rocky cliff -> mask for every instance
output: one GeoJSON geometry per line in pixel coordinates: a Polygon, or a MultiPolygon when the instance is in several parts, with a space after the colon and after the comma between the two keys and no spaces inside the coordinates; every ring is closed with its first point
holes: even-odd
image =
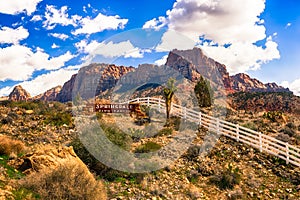
{"type": "Polygon", "coordinates": [[[44,93],[34,97],[34,99],[38,100],[47,101],[55,101],[62,88],[61,86],[57,86],[48,90],[44,93]]]}
{"type": "Polygon", "coordinates": [[[188,79],[194,82],[198,80],[201,75],[218,85],[222,85],[228,91],[232,91],[231,84],[229,74],[226,69],[226,66],[206,56],[200,48],[195,48],[191,50],[174,50],[169,53],[167,60],[166,65],[171,67],[177,70],[182,74],[188,79]]]}
{"type": "Polygon", "coordinates": [[[269,83],[265,84],[258,80],[250,77],[249,75],[242,73],[240,73],[233,76],[230,76],[232,87],[235,91],[242,92],[290,92],[289,89],[279,86],[275,83],[269,83]]]}
{"type": "Polygon", "coordinates": [[[81,97],[85,99],[92,98],[104,92],[113,88],[121,77],[125,74],[129,72],[134,71],[133,67],[118,66],[111,64],[96,64],[94,63],[80,69],[78,73],[72,76],[71,79],[64,84],[59,94],[58,95],[56,100],[63,102],[71,101],[73,96],[80,94],[81,97]]]}
{"type": "Polygon", "coordinates": [[[12,101],[26,101],[30,99],[31,97],[31,96],[26,90],[22,88],[23,87],[19,85],[15,87],[14,87],[13,91],[9,94],[9,98],[8,99],[12,101]]]}

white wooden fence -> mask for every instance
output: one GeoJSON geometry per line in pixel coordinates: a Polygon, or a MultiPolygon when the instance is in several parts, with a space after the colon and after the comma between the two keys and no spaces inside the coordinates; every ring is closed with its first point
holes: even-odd
{"type": "MultiPolygon", "coordinates": [[[[225,121],[185,107],[172,103],[171,112],[174,115],[176,115],[193,122],[195,122],[211,131],[224,135],[230,138],[234,139],[238,142],[244,143],[254,147],[260,150],[260,152],[266,152],[273,155],[285,160],[288,165],[290,163],[299,167],[300,167],[300,149],[286,142],[281,141],[260,132],[255,131],[245,127],[225,121]]],[[[148,97],[143,98],[139,98],[133,99],[125,103],[138,102],[149,105],[156,105],[158,110],[165,113],[165,102],[163,99],[148,97]]]]}

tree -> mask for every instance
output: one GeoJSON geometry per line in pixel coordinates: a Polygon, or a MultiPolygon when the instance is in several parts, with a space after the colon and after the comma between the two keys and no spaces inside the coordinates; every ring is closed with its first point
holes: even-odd
{"type": "Polygon", "coordinates": [[[195,94],[198,100],[198,104],[200,108],[209,107],[213,104],[213,91],[208,80],[206,80],[201,76],[194,89],[195,94]]]}
{"type": "Polygon", "coordinates": [[[176,90],[175,84],[175,80],[174,78],[170,78],[167,83],[167,87],[166,88],[165,87],[163,91],[165,99],[166,108],[167,120],[167,125],[170,117],[171,104],[173,96],[177,89],[176,90]]]}

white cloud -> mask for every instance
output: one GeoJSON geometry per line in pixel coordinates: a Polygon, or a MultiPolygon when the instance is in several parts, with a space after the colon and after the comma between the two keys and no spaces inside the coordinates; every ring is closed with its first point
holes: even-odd
{"type": "Polygon", "coordinates": [[[158,30],[163,27],[167,24],[167,21],[165,17],[160,16],[159,18],[158,16],[158,19],[155,18],[146,22],[143,26],[142,28],[145,29],[149,29],[149,28],[151,29],[158,30]]]}
{"type": "Polygon", "coordinates": [[[295,95],[300,96],[300,78],[298,79],[297,79],[291,82],[285,81],[284,81],[279,85],[281,85],[286,88],[289,88],[295,95]]]}
{"type": "Polygon", "coordinates": [[[244,43],[238,42],[234,43],[229,47],[226,48],[222,46],[212,46],[207,43],[203,44],[201,47],[205,52],[208,55],[219,62],[225,64],[230,74],[234,74],[251,70],[258,70],[262,64],[266,63],[271,60],[280,58],[280,54],[277,48],[279,46],[274,42],[270,36],[265,44],[265,48],[257,46],[251,43],[244,43]]]}
{"type": "Polygon", "coordinates": [[[41,15],[34,15],[31,19],[30,21],[34,21],[35,22],[40,21],[44,20],[43,19],[41,15]]]}
{"type": "Polygon", "coordinates": [[[41,75],[30,81],[26,81],[22,83],[20,83],[21,86],[33,96],[35,96],[44,92],[47,90],[57,86],[60,85],[62,86],[64,83],[70,79],[72,75],[78,72],[78,70],[61,69],[56,71],[52,71],[46,74],[41,75]]]}
{"type": "Polygon", "coordinates": [[[195,45],[195,41],[194,41],[178,32],[170,30],[169,30],[163,34],[161,41],[157,46],[156,49],[158,52],[169,51],[171,51],[175,49],[182,50],[192,49],[195,45]]]}
{"type": "Polygon", "coordinates": [[[287,23],[285,28],[287,28],[291,26],[293,24],[291,23],[287,23]]]}
{"type": "Polygon", "coordinates": [[[59,46],[54,43],[53,43],[51,47],[53,49],[59,48],[61,46],[59,46]]]}
{"type": "Polygon", "coordinates": [[[22,26],[21,26],[16,29],[11,28],[7,27],[0,28],[0,44],[18,44],[19,42],[20,41],[27,38],[29,35],[29,33],[27,29],[26,29],[22,26]]]}
{"type": "Polygon", "coordinates": [[[13,15],[23,12],[25,12],[28,14],[26,15],[31,15],[36,9],[37,4],[43,0],[8,0],[10,1],[4,0],[0,0],[0,13],[3,13],[13,15]]]}
{"type": "MultiPolygon", "coordinates": [[[[159,29],[165,23],[169,30],[173,30],[185,35],[200,44],[199,47],[204,48],[209,56],[227,65],[230,72],[243,72],[250,69],[254,70],[260,68],[261,64],[280,57],[276,42],[266,36],[266,29],[264,25],[264,20],[260,16],[265,8],[265,0],[212,0],[177,0],[173,5],[172,9],[167,11],[166,16],[151,20],[143,24],[145,28],[159,29]],[[266,41],[262,46],[255,45],[259,41],[266,41]],[[208,39],[212,43],[206,42],[208,39]],[[226,48],[228,44],[232,46],[226,48]]],[[[174,45],[172,43],[180,43],[176,45],[181,46],[180,42],[173,36],[165,35],[160,45],[167,41],[166,45],[174,45]]]]}
{"type": "Polygon", "coordinates": [[[36,52],[34,52],[29,48],[24,46],[18,45],[14,45],[9,47],[4,48],[0,48],[0,81],[11,80],[19,81],[26,80],[31,77],[34,71],[43,69],[48,70],[53,70],[61,68],[65,63],[75,56],[68,52],[60,56],[56,57],[49,58],[51,57],[49,55],[38,48],[36,52]]]}
{"type": "Polygon", "coordinates": [[[48,35],[54,36],[52,37],[58,38],[62,40],[67,40],[65,39],[69,38],[69,36],[65,34],[61,33],[51,33],[48,35]]]}
{"type": "Polygon", "coordinates": [[[113,16],[107,16],[100,13],[99,13],[96,18],[92,19],[89,17],[84,18],[80,20],[79,24],[82,27],[72,32],[72,34],[76,35],[81,34],[90,34],[104,31],[105,30],[112,30],[123,29],[126,24],[127,24],[128,20],[129,19],[121,19],[120,16],[117,15],[113,16]]]}
{"type": "Polygon", "coordinates": [[[6,86],[8,87],[0,88],[0,97],[7,96],[12,92],[13,88],[14,87],[12,87],[6,86]]]}
{"type": "Polygon", "coordinates": [[[161,58],[162,59],[157,60],[154,62],[155,64],[160,66],[161,65],[165,65],[168,57],[168,55],[166,55],[161,58]]]}
{"type": "Polygon", "coordinates": [[[82,41],[75,44],[75,45],[79,51],[86,53],[90,55],[90,57],[94,57],[95,55],[99,55],[103,56],[107,58],[111,58],[123,56],[126,58],[132,57],[133,58],[142,58],[145,51],[141,50],[138,48],[133,46],[131,42],[129,40],[118,43],[114,43],[111,41],[107,43],[103,42],[99,43],[96,41],[92,41],[89,43],[85,40],[82,41]]]}
{"type": "Polygon", "coordinates": [[[68,7],[66,6],[61,7],[60,9],[56,9],[56,7],[52,5],[47,5],[46,7],[45,16],[46,20],[43,23],[43,27],[47,29],[48,30],[54,29],[56,26],[58,24],[62,26],[66,26],[71,25],[75,27],[77,26],[77,22],[81,19],[81,17],[77,15],[74,15],[70,17],[69,16],[67,12],[68,11],[68,7]]]}
{"type": "MultiPolygon", "coordinates": [[[[30,81],[25,81],[21,83],[16,84],[20,85],[33,96],[35,96],[43,93],[49,89],[50,89],[59,85],[63,86],[62,85],[71,78],[72,75],[77,73],[79,69],[75,69],[63,68],[65,69],[61,69],[44,74],[37,77],[30,81]]],[[[0,89],[0,96],[8,96],[16,85],[10,87],[8,86],[0,89]]]]}

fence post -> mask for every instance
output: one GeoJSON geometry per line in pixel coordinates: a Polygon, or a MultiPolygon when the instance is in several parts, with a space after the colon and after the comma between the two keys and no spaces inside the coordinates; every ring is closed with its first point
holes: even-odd
{"type": "Polygon", "coordinates": [[[262,151],[262,135],[261,134],[263,133],[259,132],[259,148],[261,153],[262,151]]]}
{"type": "Polygon", "coordinates": [[[138,104],[140,101],[140,99],[138,97],[137,100],[138,104]]]}
{"type": "Polygon", "coordinates": [[[217,134],[220,134],[220,122],[218,118],[217,119],[217,134]]]}
{"type": "Polygon", "coordinates": [[[147,98],[147,106],[149,106],[150,105],[149,98],[148,96],[147,98]]]}
{"type": "Polygon", "coordinates": [[[161,101],[159,97],[158,102],[158,110],[160,113],[161,109],[161,101]]]}
{"type": "Polygon", "coordinates": [[[199,126],[203,125],[202,124],[202,114],[203,113],[199,112],[199,126]]]}
{"type": "Polygon", "coordinates": [[[239,125],[237,123],[236,128],[237,138],[236,139],[238,143],[239,141],[239,125]]]}
{"type": "Polygon", "coordinates": [[[289,144],[290,143],[286,142],[286,164],[289,164],[289,144]]]}

